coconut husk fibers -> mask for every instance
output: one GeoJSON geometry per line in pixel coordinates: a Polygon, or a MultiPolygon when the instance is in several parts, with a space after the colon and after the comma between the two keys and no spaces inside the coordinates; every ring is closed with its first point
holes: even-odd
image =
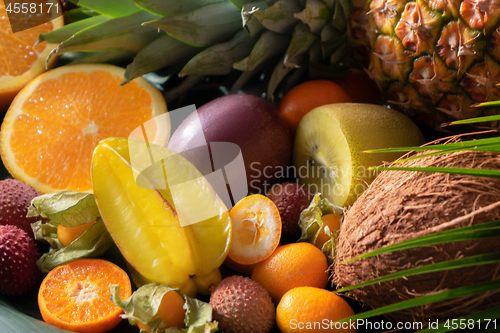
{"type": "MultiPolygon", "coordinates": [[[[399,271],[442,261],[480,254],[500,251],[500,238],[442,244],[395,252],[344,264],[338,263],[369,251],[416,237],[446,230],[500,219],[500,179],[496,179],[436,173],[397,171],[383,171],[347,212],[339,234],[336,259],[333,269],[334,283],[340,288],[399,271]]],[[[462,286],[500,278],[500,264],[491,264],[403,278],[353,290],[347,294],[373,308],[380,307],[419,296],[427,295],[462,286]]],[[[406,322],[410,321],[426,323],[430,320],[445,320],[481,310],[494,304],[500,304],[500,292],[492,292],[403,310],[387,315],[390,319],[406,322]]],[[[433,166],[440,167],[462,167],[500,170],[500,155],[480,152],[456,152],[404,162],[400,166],[417,167],[433,166]]]]}

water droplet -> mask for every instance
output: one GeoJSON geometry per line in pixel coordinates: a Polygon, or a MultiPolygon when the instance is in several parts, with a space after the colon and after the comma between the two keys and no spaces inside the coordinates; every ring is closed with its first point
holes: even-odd
{"type": "Polygon", "coordinates": [[[42,101],[44,100],[43,97],[40,97],[39,100],[42,101]]]}
{"type": "Polygon", "coordinates": [[[43,134],[44,133],[40,130],[37,130],[38,135],[39,134],[43,134]]]}

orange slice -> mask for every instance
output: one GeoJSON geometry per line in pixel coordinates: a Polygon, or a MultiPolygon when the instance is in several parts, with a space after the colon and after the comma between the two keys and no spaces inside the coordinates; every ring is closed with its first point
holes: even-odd
{"type": "Polygon", "coordinates": [[[5,116],[1,129],[0,139],[1,157],[8,171],[16,178],[24,181],[42,193],[54,192],[64,190],[91,191],[90,170],[93,151],[100,140],[110,137],[128,137],[133,130],[147,122],[147,132],[149,140],[159,145],[165,145],[170,134],[170,124],[168,118],[158,117],[153,121],[148,121],[167,112],[164,96],[151,84],[140,77],[127,84],[120,85],[123,80],[124,68],[102,64],[85,64],[57,68],[40,75],[23,88],[15,98],[5,116]]]}
{"type": "Polygon", "coordinates": [[[230,211],[233,232],[229,251],[228,255],[234,262],[245,265],[251,265],[262,261],[271,255],[279,244],[281,236],[281,220],[279,212],[275,204],[268,198],[262,195],[257,194],[246,197],[239,201],[230,211]]]}
{"type": "Polygon", "coordinates": [[[74,332],[88,332],[99,333],[108,331],[117,326],[121,319],[122,309],[110,301],[111,293],[110,285],[119,285],[120,299],[127,299],[131,294],[131,285],[128,275],[118,266],[108,261],[100,259],[80,259],[59,266],[50,271],[41,284],[38,296],[38,302],[41,314],[44,321],[62,329],[74,332]]]}
{"type": "MultiPolygon", "coordinates": [[[[63,26],[63,16],[55,17],[57,15],[56,10],[61,11],[60,4],[57,8],[58,1],[52,0],[47,0],[39,1],[42,6],[45,10],[26,21],[28,24],[33,25],[33,20],[39,20],[44,23],[52,17],[55,19],[28,29],[13,33],[5,6],[4,0],[0,0],[0,111],[5,111],[12,100],[22,87],[34,78],[42,73],[46,71],[45,63],[48,55],[55,46],[43,42],[35,46],[34,45],[40,34],[50,32],[63,26]],[[48,4],[53,3],[52,12],[48,12],[48,4]]],[[[47,67],[51,67],[55,63],[56,57],[52,57],[47,67]]],[[[38,1],[31,1],[34,3],[38,1]]]]}

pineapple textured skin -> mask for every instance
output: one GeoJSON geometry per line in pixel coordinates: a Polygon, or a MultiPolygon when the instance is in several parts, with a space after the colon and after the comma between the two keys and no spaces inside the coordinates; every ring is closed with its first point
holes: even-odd
{"type": "Polygon", "coordinates": [[[500,0],[419,0],[415,1],[397,0],[374,0],[366,4],[365,10],[369,13],[367,34],[371,48],[369,72],[385,94],[385,100],[392,106],[416,117],[418,121],[436,127],[447,121],[500,113],[497,107],[475,107],[476,104],[500,99],[500,34],[500,0]]]}

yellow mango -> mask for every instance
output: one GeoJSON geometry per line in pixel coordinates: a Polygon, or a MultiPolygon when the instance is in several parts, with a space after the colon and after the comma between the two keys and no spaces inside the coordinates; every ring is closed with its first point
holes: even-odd
{"type": "Polygon", "coordinates": [[[121,138],[109,138],[100,142],[94,151],[91,170],[93,191],[102,218],[111,236],[130,266],[135,270],[133,277],[136,284],[141,285],[143,281],[155,282],[180,288],[194,285],[192,279],[209,275],[223,263],[229,249],[231,237],[231,221],[227,208],[206,179],[193,165],[181,156],[171,152],[164,148],[136,140],[121,138]]]}

